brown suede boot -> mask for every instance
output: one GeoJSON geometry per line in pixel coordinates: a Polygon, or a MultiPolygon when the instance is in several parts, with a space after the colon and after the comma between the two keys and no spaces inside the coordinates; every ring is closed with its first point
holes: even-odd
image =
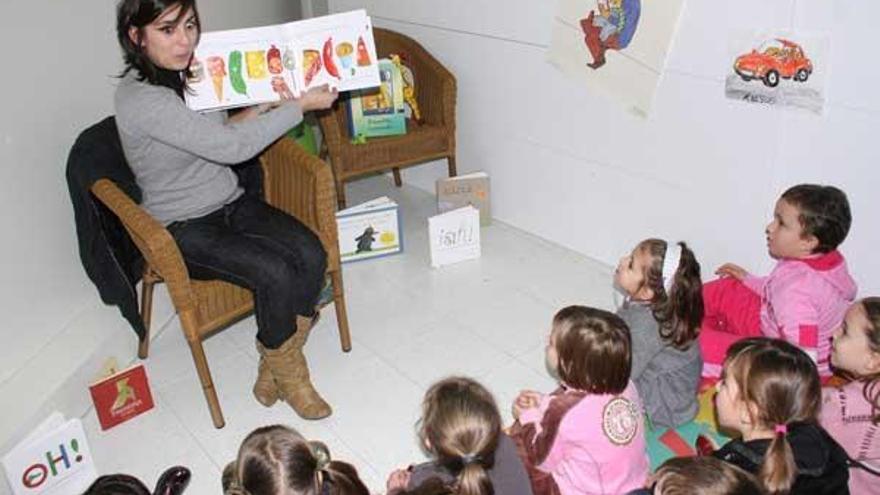
{"type": "MultiPolygon", "coordinates": [[[[276,403],[279,399],[279,391],[274,378],[264,358],[261,356],[259,360],[258,376],[253,388],[253,394],[257,401],[266,407],[270,407],[276,403]]],[[[258,342],[257,346],[258,350],[261,346],[258,342]]]]}
{"type": "Polygon", "coordinates": [[[303,349],[314,320],[308,317],[296,316],[297,331],[277,349],[268,349],[258,343],[257,347],[266,363],[279,391],[280,398],[287,402],[299,416],[305,419],[319,419],[329,416],[332,412],[331,407],[320,396],[314,388],[310,380],[310,376],[303,349]]]}

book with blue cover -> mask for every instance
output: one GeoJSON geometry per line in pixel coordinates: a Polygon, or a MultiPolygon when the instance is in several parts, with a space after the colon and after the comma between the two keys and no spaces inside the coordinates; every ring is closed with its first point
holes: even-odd
{"type": "Polygon", "coordinates": [[[380,59],[378,65],[380,83],[379,87],[353,91],[346,101],[346,106],[349,119],[349,131],[352,138],[357,139],[384,136],[401,135],[406,133],[406,127],[405,106],[403,94],[403,79],[400,69],[388,59],[380,59]]]}

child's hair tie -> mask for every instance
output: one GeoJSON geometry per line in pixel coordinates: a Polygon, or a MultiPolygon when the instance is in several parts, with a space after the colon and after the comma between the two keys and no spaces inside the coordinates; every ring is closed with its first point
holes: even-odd
{"type": "Polygon", "coordinates": [[[479,462],[481,461],[481,457],[479,455],[475,454],[466,454],[461,456],[461,460],[463,465],[466,465],[479,462]]]}
{"type": "Polygon", "coordinates": [[[331,461],[331,456],[328,447],[324,443],[317,441],[310,441],[308,443],[310,450],[316,461],[316,471],[321,471],[325,469],[331,461]]]}
{"type": "Polygon", "coordinates": [[[662,270],[663,285],[668,295],[671,290],[673,284],[674,276],[680,262],[681,252],[681,248],[680,244],[676,242],[674,243],[667,241],[667,248],[664,258],[662,270]]]}
{"type": "Polygon", "coordinates": [[[776,434],[786,435],[787,433],[787,425],[783,423],[779,423],[781,424],[777,424],[774,426],[774,430],[776,434]]]}

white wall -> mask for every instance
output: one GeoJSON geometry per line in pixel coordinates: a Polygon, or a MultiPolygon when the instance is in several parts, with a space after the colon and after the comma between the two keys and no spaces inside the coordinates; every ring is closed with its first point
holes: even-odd
{"type": "MultiPolygon", "coordinates": [[[[120,359],[133,357],[136,339],[115,308],[105,308],[80,264],[70,201],[64,176],[67,152],[80,131],[111,113],[115,76],[121,69],[121,58],[115,36],[115,1],[4,0],[0,7],[0,46],[4,46],[4,68],[0,91],[5,102],[0,127],[0,231],[4,232],[0,253],[4,279],[0,286],[3,322],[0,326],[0,447],[23,427],[38,419],[33,412],[88,401],[83,382],[66,391],[60,386],[75,374],[83,380],[98,369],[80,372],[80,356],[93,356],[97,359],[124,346],[128,354],[120,359]],[[114,338],[111,348],[96,348],[114,338]]],[[[205,31],[291,21],[300,18],[300,2],[284,0],[254,0],[245,4],[234,0],[215,0],[199,5],[205,31]]]]}
{"type": "MultiPolygon", "coordinates": [[[[648,119],[629,114],[618,105],[569,81],[544,60],[557,2],[526,0],[453,0],[447,1],[329,0],[331,13],[365,7],[377,26],[394,29],[416,38],[458,77],[458,164],[460,172],[484,169],[492,176],[493,216],[608,263],[613,263],[639,240],[650,235],[685,240],[694,245],[706,278],[723,261],[737,261],[759,273],[771,269],[762,234],[778,194],[797,182],[833,183],[847,191],[854,213],[853,229],[842,248],[864,294],[880,294],[880,265],[871,254],[880,243],[878,188],[880,184],[880,152],[873,141],[880,119],[880,73],[873,42],[874,19],[880,14],[880,2],[869,0],[828,1],[824,0],[688,0],[648,119]],[[824,116],[732,102],[724,97],[724,78],[729,68],[728,31],[773,28],[831,31],[832,57],[824,116]]],[[[445,164],[436,163],[405,171],[403,179],[433,192],[433,181],[445,173],[445,164]]]]}

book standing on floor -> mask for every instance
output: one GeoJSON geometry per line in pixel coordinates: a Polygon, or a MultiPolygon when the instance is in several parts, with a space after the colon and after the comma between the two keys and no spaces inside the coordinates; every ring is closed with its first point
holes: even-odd
{"type": "Polygon", "coordinates": [[[339,246],[341,259],[343,263],[351,261],[373,258],[402,252],[403,247],[398,209],[398,205],[391,199],[385,196],[339,211],[336,215],[337,219],[339,246]]]}
{"type": "Polygon", "coordinates": [[[102,430],[106,430],[147,411],[153,408],[154,404],[145,369],[143,364],[138,364],[127,369],[113,373],[89,386],[89,389],[102,430]]]}
{"type": "Polygon", "coordinates": [[[486,226],[491,224],[490,196],[490,186],[488,174],[482,171],[459,176],[437,179],[436,184],[436,191],[438,212],[442,213],[468,205],[476,207],[480,213],[480,225],[486,226]]]}
{"type": "Polygon", "coordinates": [[[431,265],[435,268],[468,260],[476,259],[481,256],[480,231],[480,212],[472,206],[468,205],[464,207],[428,218],[431,265]]]}
{"type": "Polygon", "coordinates": [[[15,495],[33,494],[58,495],[81,493],[97,478],[97,472],[82,423],[78,417],[66,421],[61,413],[54,412],[34,429],[27,437],[5,454],[2,461],[7,480],[15,495]]]}

